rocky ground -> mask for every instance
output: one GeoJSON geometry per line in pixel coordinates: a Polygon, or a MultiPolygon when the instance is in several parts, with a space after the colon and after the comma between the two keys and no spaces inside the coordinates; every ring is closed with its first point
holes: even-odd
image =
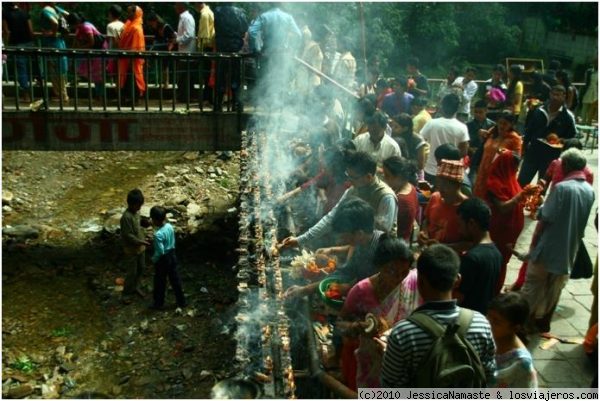
{"type": "MultiPolygon", "coordinates": [[[[230,335],[235,328],[231,309],[237,297],[233,267],[235,261],[239,154],[226,161],[220,160],[215,153],[181,152],[3,152],[2,172],[3,236],[2,291],[2,341],[3,396],[13,398],[87,398],[97,396],[116,398],[207,398],[214,381],[227,376],[235,345],[230,335]],[[124,277],[118,240],[118,224],[128,190],[140,187],[147,198],[141,214],[147,215],[150,207],[158,204],[167,206],[171,222],[176,226],[181,275],[189,306],[183,310],[175,310],[173,294],[167,293],[167,311],[149,312],[150,295],[123,306],[117,278],[124,277]]],[[[146,291],[150,294],[152,287],[152,270],[149,266],[143,280],[146,291]]]]}

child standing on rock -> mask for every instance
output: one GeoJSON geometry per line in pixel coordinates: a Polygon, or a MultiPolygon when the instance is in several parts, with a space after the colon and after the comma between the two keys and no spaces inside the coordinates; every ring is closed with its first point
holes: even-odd
{"type": "Polygon", "coordinates": [[[177,271],[177,262],[175,252],[175,234],[172,225],[166,221],[166,211],[163,207],[155,206],[149,211],[153,226],[157,229],[154,235],[154,252],[152,258],[155,267],[153,296],[154,302],[150,305],[150,309],[159,310],[163,308],[165,295],[167,276],[175,294],[177,306],[183,309],[187,304],[183,292],[180,278],[177,271]]]}
{"type": "Polygon", "coordinates": [[[144,202],[144,197],[140,189],[133,189],[128,193],[127,198],[128,208],[123,214],[120,220],[121,237],[124,251],[124,262],[126,269],[126,274],[122,296],[122,302],[126,304],[131,304],[130,296],[137,292],[142,297],[145,295],[140,287],[140,280],[145,268],[145,247],[151,245],[145,239],[145,234],[141,227],[139,211],[144,202]]]}

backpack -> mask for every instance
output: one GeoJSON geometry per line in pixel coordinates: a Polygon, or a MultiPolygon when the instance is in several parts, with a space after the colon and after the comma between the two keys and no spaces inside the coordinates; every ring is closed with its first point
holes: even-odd
{"type": "Polygon", "coordinates": [[[410,315],[408,319],[434,338],[434,342],[419,365],[415,377],[414,386],[418,388],[481,388],[486,387],[486,378],[484,369],[478,354],[465,336],[473,317],[473,311],[465,308],[460,308],[458,318],[447,326],[443,326],[426,313],[416,312],[410,315]]]}

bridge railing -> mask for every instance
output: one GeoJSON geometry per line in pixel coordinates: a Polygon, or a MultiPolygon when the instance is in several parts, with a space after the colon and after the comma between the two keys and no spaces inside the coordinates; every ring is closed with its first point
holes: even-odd
{"type": "Polygon", "coordinates": [[[158,51],[142,51],[36,48],[3,47],[2,54],[8,56],[7,71],[12,80],[4,84],[2,108],[17,110],[35,108],[51,110],[155,111],[198,110],[203,112],[242,111],[231,100],[231,87],[240,88],[246,81],[245,61],[250,56],[237,53],[193,53],[158,51]],[[143,72],[146,89],[139,98],[130,62],[126,71],[122,71],[121,59],[144,59],[143,72]],[[53,83],[58,86],[65,85],[69,99],[62,99],[60,88],[53,88],[53,83]],[[62,74],[56,72],[61,62],[66,64],[68,73],[62,74]],[[52,97],[53,92],[59,96],[52,97]]]}

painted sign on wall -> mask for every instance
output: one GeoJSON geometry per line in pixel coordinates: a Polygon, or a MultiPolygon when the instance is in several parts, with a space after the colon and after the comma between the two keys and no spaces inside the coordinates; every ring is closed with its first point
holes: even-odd
{"type": "Polygon", "coordinates": [[[3,149],[42,150],[217,150],[237,150],[240,146],[240,135],[242,122],[237,114],[190,114],[186,115],[174,114],[131,113],[107,114],[78,112],[56,113],[4,112],[2,119],[2,139],[3,149]]]}

